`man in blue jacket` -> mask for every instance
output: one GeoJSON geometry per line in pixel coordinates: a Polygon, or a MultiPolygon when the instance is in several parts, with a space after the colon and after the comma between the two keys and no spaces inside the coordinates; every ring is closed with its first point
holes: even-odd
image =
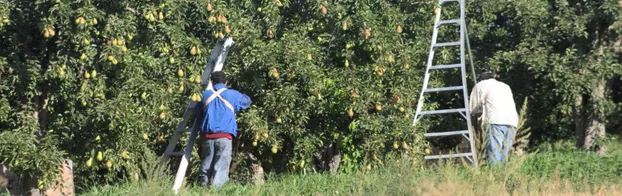
{"type": "Polygon", "coordinates": [[[201,129],[201,140],[202,162],[199,173],[199,182],[201,186],[206,186],[211,183],[214,188],[218,188],[224,184],[229,180],[228,174],[232,156],[232,139],[237,137],[237,130],[236,113],[243,109],[248,109],[252,101],[248,96],[237,91],[226,87],[228,80],[226,76],[223,72],[220,71],[211,73],[211,80],[213,85],[213,89],[204,91],[201,103],[202,110],[204,115],[202,120],[201,129]]]}

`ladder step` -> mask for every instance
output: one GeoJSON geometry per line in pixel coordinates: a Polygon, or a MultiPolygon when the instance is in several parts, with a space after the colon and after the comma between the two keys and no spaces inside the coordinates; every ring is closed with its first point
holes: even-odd
{"type": "Polygon", "coordinates": [[[171,156],[183,156],[185,153],[182,151],[176,151],[178,152],[174,152],[166,153],[166,155],[171,156]]]}
{"type": "Polygon", "coordinates": [[[466,108],[462,108],[460,109],[446,109],[430,111],[423,111],[418,114],[420,115],[439,114],[443,114],[454,113],[466,112],[466,108]]]}
{"type": "Polygon", "coordinates": [[[460,135],[465,134],[469,134],[469,131],[467,130],[462,130],[460,131],[455,131],[443,132],[425,133],[424,136],[427,137],[434,137],[447,136],[460,135]]]}
{"type": "Polygon", "coordinates": [[[186,130],[186,128],[185,127],[190,124],[188,122],[190,118],[193,114],[190,112],[186,113],[185,113],[181,122],[179,122],[179,123],[175,129],[177,131],[186,130]]]}
{"type": "Polygon", "coordinates": [[[434,47],[443,47],[458,46],[460,45],[460,42],[450,42],[446,43],[440,43],[434,44],[434,47]]]}
{"type": "Polygon", "coordinates": [[[451,87],[444,87],[436,88],[426,89],[424,92],[428,93],[433,92],[437,92],[452,91],[463,90],[463,86],[453,86],[451,87]]]}
{"type": "Polygon", "coordinates": [[[430,69],[431,70],[448,69],[454,68],[458,68],[462,67],[461,64],[452,64],[450,65],[442,65],[430,66],[429,70],[430,69]]]}
{"type": "Polygon", "coordinates": [[[185,122],[182,121],[175,130],[175,131],[180,132],[192,132],[195,124],[197,123],[201,123],[201,121],[197,119],[196,118],[194,123],[193,121],[193,124],[188,123],[187,120],[184,120],[185,122]],[[186,128],[186,125],[191,126],[188,128],[186,128]]]}
{"type": "Polygon", "coordinates": [[[193,129],[191,128],[179,128],[174,131],[181,132],[188,132],[188,133],[193,131],[193,129]]]}
{"type": "Polygon", "coordinates": [[[472,153],[457,153],[459,154],[436,155],[431,155],[425,156],[425,158],[426,160],[435,159],[452,158],[454,158],[465,157],[472,156],[472,153]]]}
{"type": "Polygon", "coordinates": [[[443,20],[438,22],[437,27],[437,28],[443,25],[454,24],[459,25],[460,23],[460,19],[454,19],[450,20],[443,20]]]}
{"type": "Polygon", "coordinates": [[[198,103],[198,102],[191,101],[188,106],[187,109],[190,110],[194,110],[195,108],[198,103]]]}

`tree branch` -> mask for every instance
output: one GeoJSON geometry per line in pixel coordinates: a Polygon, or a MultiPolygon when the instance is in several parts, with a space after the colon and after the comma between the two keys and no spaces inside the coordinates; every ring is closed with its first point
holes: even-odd
{"type": "Polygon", "coordinates": [[[134,8],[126,7],[125,10],[126,10],[133,13],[134,14],[138,16],[142,15],[141,14],[137,12],[134,8]]]}

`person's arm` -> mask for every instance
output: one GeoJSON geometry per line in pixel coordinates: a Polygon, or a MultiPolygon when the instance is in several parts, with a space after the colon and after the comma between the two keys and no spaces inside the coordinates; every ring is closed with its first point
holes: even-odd
{"type": "Polygon", "coordinates": [[[482,104],[481,106],[483,98],[481,96],[480,89],[481,85],[477,84],[476,84],[471,93],[469,103],[469,112],[474,115],[476,115],[482,112],[481,110],[482,104]]]}
{"type": "Polygon", "coordinates": [[[234,107],[236,108],[236,112],[237,111],[244,109],[248,109],[250,106],[252,102],[252,101],[249,96],[246,95],[242,93],[238,92],[237,100],[234,107]]]}

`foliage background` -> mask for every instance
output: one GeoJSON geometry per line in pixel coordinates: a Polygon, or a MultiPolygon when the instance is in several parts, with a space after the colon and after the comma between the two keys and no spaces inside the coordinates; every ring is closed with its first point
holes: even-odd
{"type": "MultiPolygon", "coordinates": [[[[436,1],[393,0],[336,1],[256,0],[233,1],[223,0],[139,0],[135,1],[49,0],[22,1],[0,0],[0,160],[18,173],[42,177],[41,182],[50,182],[61,159],[74,159],[76,181],[80,187],[97,182],[115,183],[139,178],[147,172],[139,166],[146,154],[160,155],[188,103],[201,88],[194,80],[201,72],[216,38],[220,36],[233,36],[237,53],[230,53],[225,70],[232,78],[232,87],[250,95],[255,105],[239,116],[240,137],[236,144],[238,162],[248,165],[248,153],[253,154],[268,172],[298,172],[321,168],[314,156],[330,150],[342,153],[341,171],[348,172],[358,167],[382,165],[383,156],[407,155],[415,157],[413,164],[420,164],[427,144],[423,139],[424,130],[439,130],[459,121],[444,119],[427,119],[415,128],[411,126],[429,47],[436,1]]],[[[500,73],[501,79],[513,88],[517,104],[526,97],[530,99],[528,125],[532,131],[533,145],[543,141],[574,138],[576,117],[595,119],[614,133],[619,131],[620,96],[621,92],[619,55],[620,7],[615,0],[586,1],[572,0],[541,1],[537,0],[508,1],[468,1],[468,29],[477,71],[491,69],[500,73]],[[602,96],[593,89],[606,88],[602,96]]],[[[431,108],[461,107],[460,95],[435,95],[431,108]]],[[[432,86],[450,86],[458,81],[454,71],[433,79],[432,86]]],[[[435,63],[442,64],[457,60],[457,51],[448,49],[439,52],[435,63]]],[[[440,39],[446,41],[455,39],[455,29],[442,29],[440,39]]],[[[441,11],[445,19],[457,17],[456,7],[448,6],[441,11]]],[[[247,172],[240,166],[236,173],[242,178],[247,172]]]]}

